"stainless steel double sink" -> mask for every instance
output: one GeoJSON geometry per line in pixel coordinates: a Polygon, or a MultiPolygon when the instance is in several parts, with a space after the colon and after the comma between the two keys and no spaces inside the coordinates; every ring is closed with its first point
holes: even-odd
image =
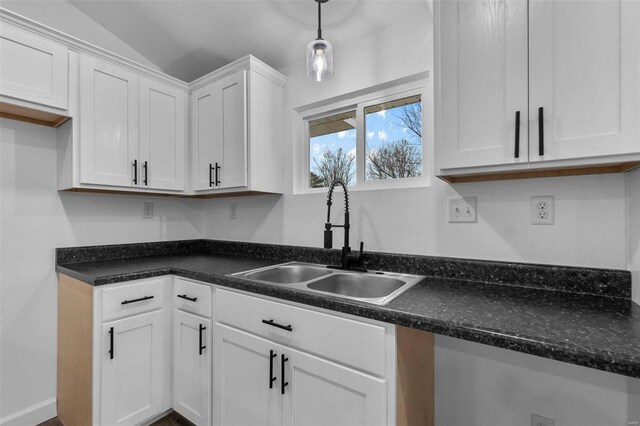
{"type": "Polygon", "coordinates": [[[424,276],[377,271],[360,272],[331,269],[321,265],[296,262],[292,262],[231,274],[232,276],[258,282],[324,294],[381,305],[385,305],[408,289],[422,280],[424,276]]]}

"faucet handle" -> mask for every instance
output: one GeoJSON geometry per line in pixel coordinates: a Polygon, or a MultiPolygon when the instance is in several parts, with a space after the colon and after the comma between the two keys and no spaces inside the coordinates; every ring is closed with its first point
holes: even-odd
{"type": "Polygon", "coordinates": [[[365,243],[361,241],[360,243],[360,247],[358,256],[358,260],[361,260],[363,258],[364,254],[363,250],[364,244],[365,243]]]}

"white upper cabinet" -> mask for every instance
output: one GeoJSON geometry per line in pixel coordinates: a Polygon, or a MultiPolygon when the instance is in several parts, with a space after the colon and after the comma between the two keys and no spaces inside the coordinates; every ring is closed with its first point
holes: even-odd
{"type": "Polygon", "coordinates": [[[87,56],[82,56],[80,63],[80,126],[81,182],[87,184],[122,186],[137,186],[140,181],[140,170],[138,158],[138,75],[124,69],[87,56]]]}
{"type": "Polygon", "coordinates": [[[436,158],[437,174],[453,182],[451,178],[496,173],[573,169],[573,175],[586,166],[601,166],[603,171],[623,171],[640,162],[640,3],[621,0],[567,1],[561,0],[480,0],[436,1],[434,8],[436,79],[436,158]],[[518,111],[520,124],[516,125],[518,111]]]}
{"type": "Polygon", "coordinates": [[[439,109],[441,120],[439,127],[438,145],[439,165],[444,168],[507,164],[524,162],[528,160],[527,135],[528,96],[527,86],[527,3],[519,0],[464,0],[440,2],[439,37],[440,76],[439,109]]]}
{"type": "Polygon", "coordinates": [[[63,110],[68,108],[68,51],[67,47],[17,28],[3,22],[0,26],[0,95],[63,110]]]}
{"type": "Polygon", "coordinates": [[[143,77],[120,67],[86,56],[80,56],[80,167],[82,184],[149,189],[183,191],[185,186],[186,92],[175,87],[143,77]]]}
{"type": "Polygon", "coordinates": [[[184,91],[165,84],[141,77],[139,81],[140,142],[139,151],[141,174],[140,185],[145,188],[173,190],[184,190],[185,149],[186,133],[185,123],[186,115],[186,95],[184,91]]]}
{"type": "Polygon", "coordinates": [[[246,70],[240,70],[212,83],[208,86],[192,93],[192,111],[194,182],[194,190],[200,190],[222,188],[239,188],[247,186],[247,147],[246,108],[247,104],[246,89],[246,70]]]}
{"type": "Polygon", "coordinates": [[[530,101],[529,118],[531,125],[530,161],[538,161],[600,156],[640,152],[640,2],[620,0],[594,1],[531,0],[530,5],[530,101]]]}
{"type": "Polygon", "coordinates": [[[192,83],[191,104],[192,189],[200,194],[256,191],[277,193],[283,191],[283,87],[285,80],[283,76],[250,55],[192,83]]]}

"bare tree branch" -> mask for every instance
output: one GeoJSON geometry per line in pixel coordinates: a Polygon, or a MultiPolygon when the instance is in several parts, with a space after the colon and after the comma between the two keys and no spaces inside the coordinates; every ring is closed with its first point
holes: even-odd
{"type": "Polygon", "coordinates": [[[348,185],[351,185],[355,176],[355,172],[353,169],[353,164],[355,160],[354,156],[347,152],[344,152],[342,148],[338,148],[334,153],[327,148],[322,154],[319,160],[314,158],[315,170],[310,172],[310,185],[312,188],[319,187],[327,187],[336,179],[340,179],[348,185]]]}

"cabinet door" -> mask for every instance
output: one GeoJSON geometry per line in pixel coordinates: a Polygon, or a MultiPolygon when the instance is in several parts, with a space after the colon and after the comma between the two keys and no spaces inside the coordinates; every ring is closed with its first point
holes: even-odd
{"type": "Polygon", "coordinates": [[[440,59],[436,83],[438,121],[436,139],[436,151],[439,168],[454,168],[508,164],[527,161],[527,127],[528,105],[527,82],[527,2],[516,0],[462,0],[436,2],[436,25],[439,29],[436,55],[440,59]],[[519,132],[519,155],[516,155],[516,132],[519,132]],[[519,128],[516,129],[516,112],[520,113],[519,128]]]}
{"type": "Polygon", "coordinates": [[[60,109],[68,109],[68,52],[66,47],[3,23],[0,27],[0,94],[11,97],[60,109]]]}
{"type": "Polygon", "coordinates": [[[217,134],[220,131],[213,119],[219,114],[220,106],[218,100],[218,95],[213,84],[194,91],[191,95],[191,139],[192,143],[191,147],[192,151],[192,185],[194,190],[205,190],[214,188],[213,166],[217,155],[220,138],[217,134]]]}
{"type": "Polygon", "coordinates": [[[552,0],[532,0],[530,4],[530,161],[537,161],[611,155],[640,151],[640,80],[640,3],[634,1],[614,0],[574,1],[552,0]],[[542,140],[540,131],[539,108],[542,108],[542,140]]]}
{"type": "Polygon", "coordinates": [[[319,425],[383,425],[387,423],[387,414],[386,381],[345,367],[299,351],[284,348],[283,352],[288,359],[286,363],[285,376],[279,378],[288,382],[282,402],[282,422],[283,426],[303,425],[308,426],[319,425]]]}
{"type": "Polygon", "coordinates": [[[101,372],[100,416],[102,425],[133,425],[162,412],[162,388],[168,385],[167,378],[163,377],[163,311],[156,311],[103,324],[103,330],[101,372]]]}
{"type": "Polygon", "coordinates": [[[270,375],[271,371],[275,377],[279,377],[279,366],[280,346],[262,338],[216,323],[214,331],[215,348],[214,363],[214,424],[219,426],[226,425],[250,426],[281,425],[281,406],[280,383],[278,379],[272,382],[270,375]]]}
{"type": "Polygon", "coordinates": [[[211,402],[211,376],[212,359],[211,355],[213,348],[211,340],[211,321],[176,309],[174,315],[173,344],[174,348],[173,357],[173,409],[198,426],[210,424],[211,402]]]}
{"type": "Polygon", "coordinates": [[[138,158],[138,75],[87,56],[82,56],[80,75],[80,103],[81,183],[121,186],[137,186],[136,182],[140,182],[140,170],[138,158]],[[138,166],[134,170],[134,160],[138,166]]]}
{"type": "Polygon", "coordinates": [[[220,114],[216,117],[215,126],[220,129],[222,141],[218,145],[218,152],[215,160],[218,164],[218,188],[226,188],[243,187],[247,185],[247,144],[246,83],[246,70],[241,70],[217,82],[219,97],[221,103],[220,114]]]}
{"type": "Polygon", "coordinates": [[[141,186],[147,188],[173,190],[184,190],[185,121],[185,108],[186,96],[184,92],[176,88],[141,77],[139,85],[140,89],[140,156],[141,186]]]}

